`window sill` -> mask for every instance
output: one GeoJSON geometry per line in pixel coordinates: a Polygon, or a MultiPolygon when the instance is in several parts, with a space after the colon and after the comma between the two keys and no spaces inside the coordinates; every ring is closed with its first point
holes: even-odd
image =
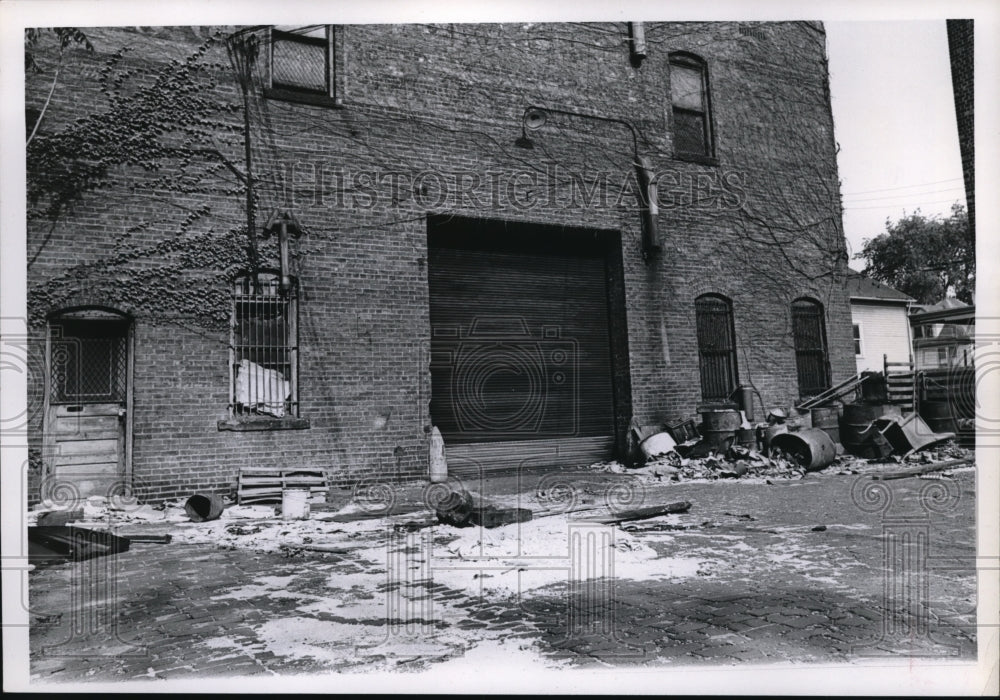
{"type": "Polygon", "coordinates": [[[706,165],[715,166],[719,165],[718,158],[696,154],[674,153],[674,159],[706,165]]]}
{"type": "Polygon", "coordinates": [[[310,419],[294,417],[286,417],[282,418],[253,416],[226,419],[218,421],[218,431],[234,431],[238,432],[255,431],[292,430],[310,429],[310,419]]]}
{"type": "Polygon", "coordinates": [[[264,88],[263,95],[265,98],[310,105],[334,108],[342,108],[343,104],[340,99],[331,97],[327,95],[280,88],[264,88]]]}

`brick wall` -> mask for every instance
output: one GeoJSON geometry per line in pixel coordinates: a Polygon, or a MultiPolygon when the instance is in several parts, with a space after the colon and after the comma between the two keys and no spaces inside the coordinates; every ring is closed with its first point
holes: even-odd
{"type": "MultiPolygon", "coordinates": [[[[340,481],[422,478],[427,468],[430,387],[426,215],[440,213],[621,231],[633,415],[642,422],[692,416],[700,397],[693,300],[705,291],[725,294],[733,303],[741,382],[754,384],[768,405],[791,405],[798,397],[789,305],[796,297],[812,297],[824,305],[834,383],[855,371],[850,316],[843,280],[846,266],[822,28],[814,23],[762,24],[749,36],[730,23],[647,23],[648,57],[636,68],[629,60],[626,24],[582,25],[391,25],[338,27],[336,71],[342,108],[254,99],[253,158],[260,185],[258,218],[288,206],[304,229],[292,243],[292,267],[299,282],[300,412],[311,428],[268,432],[220,432],[216,423],[228,416],[227,279],[244,261],[241,195],[143,189],[152,174],[124,168],[59,222],[32,221],[29,232],[29,303],[34,328],[43,329],[44,315],[65,306],[98,302],[135,315],[134,476],[143,496],[156,499],[201,490],[228,490],[240,465],[329,467],[340,481]],[[673,158],[668,52],[693,51],[707,61],[718,164],[698,164],[673,158]],[[661,175],[658,226],[663,252],[649,263],[642,260],[640,216],[634,198],[632,133],[621,123],[551,114],[545,125],[530,134],[535,148],[518,148],[523,110],[531,104],[625,121],[635,126],[639,151],[661,175]],[[605,183],[606,200],[583,201],[593,182],[605,183]],[[178,233],[188,209],[209,209],[178,233]]],[[[204,35],[185,29],[149,31],[101,29],[89,32],[99,55],[74,50],[74,61],[54,93],[44,128],[53,129],[103,101],[92,81],[106,53],[128,42],[135,65],[185,56],[204,35]]],[[[216,98],[238,106],[241,98],[231,74],[222,66],[216,98]]],[[[40,106],[49,87],[44,75],[29,76],[27,105],[40,106]]],[[[244,167],[238,131],[218,142],[232,162],[244,167]]],[[[277,265],[274,239],[262,241],[264,261],[277,265]]]]}
{"type": "Polygon", "coordinates": [[[946,21],[956,116],[970,226],[974,236],[975,230],[975,176],[974,122],[974,20],[955,20],[946,21]]]}

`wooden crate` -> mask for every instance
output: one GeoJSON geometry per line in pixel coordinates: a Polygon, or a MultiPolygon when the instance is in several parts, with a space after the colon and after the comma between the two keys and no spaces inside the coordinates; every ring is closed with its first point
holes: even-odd
{"type": "Polygon", "coordinates": [[[240,470],[237,487],[237,503],[241,504],[281,500],[283,488],[310,489],[310,501],[325,501],[329,488],[329,482],[325,471],[321,470],[293,468],[288,469],[254,468],[245,467],[240,470]]]}

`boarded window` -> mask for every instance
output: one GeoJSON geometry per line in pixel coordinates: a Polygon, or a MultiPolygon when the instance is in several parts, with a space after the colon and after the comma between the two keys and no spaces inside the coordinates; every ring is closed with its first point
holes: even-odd
{"type": "Polygon", "coordinates": [[[278,417],[298,414],[297,389],[296,296],[294,283],[287,291],[282,291],[278,274],[261,272],[257,277],[247,276],[238,278],[234,285],[232,332],[232,410],[235,415],[268,415],[278,417]]]}
{"type": "Polygon", "coordinates": [[[702,295],[695,301],[696,321],[702,394],[704,401],[727,400],[738,384],[737,364],[735,338],[731,303],[726,298],[716,295],[702,295]]]}
{"type": "Polygon", "coordinates": [[[332,95],[332,50],[333,32],[331,27],[321,26],[298,29],[291,31],[273,29],[271,33],[271,86],[275,88],[313,93],[324,95],[332,95]]]}
{"type": "Polygon", "coordinates": [[[810,299],[797,299],[792,305],[793,333],[800,396],[805,397],[817,395],[830,387],[829,367],[822,305],[810,299]]]}
{"type": "Polygon", "coordinates": [[[707,82],[707,73],[704,63],[698,58],[688,54],[672,54],[670,60],[671,99],[673,115],[675,152],[680,155],[691,155],[703,157],[712,157],[713,153],[707,82]]]}

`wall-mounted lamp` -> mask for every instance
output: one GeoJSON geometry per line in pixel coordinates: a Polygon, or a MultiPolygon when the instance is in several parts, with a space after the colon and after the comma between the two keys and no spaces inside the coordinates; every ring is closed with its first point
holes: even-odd
{"type": "Polygon", "coordinates": [[[527,134],[528,131],[534,131],[540,128],[546,123],[548,116],[545,110],[535,107],[529,107],[524,112],[522,116],[522,123],[521,136],[515,141],[515,145],[522,148],[531,149],[534,147],[534,143],[527,134]]]}
{"type": "Polygon", "coordinates": [[[534,142],[528,136],[528,131],[536,131],[546,124],[549,113],[595,120],[623,125],[629,129],[633,140],[633,161],[639,186],[639,201],[642,219],[642,251],[643,259],[648,261],[660,251],[661,247],[658,240],[657,225],[658,210],[656,184],[649,158],[638,154],[638,132],[634,125],[627,121],[617,118],[586,114],[559,109],[528,106],[522,114],[521,135],[515,142],[516,146],[528,149],[534,148],[534,142]]]}

